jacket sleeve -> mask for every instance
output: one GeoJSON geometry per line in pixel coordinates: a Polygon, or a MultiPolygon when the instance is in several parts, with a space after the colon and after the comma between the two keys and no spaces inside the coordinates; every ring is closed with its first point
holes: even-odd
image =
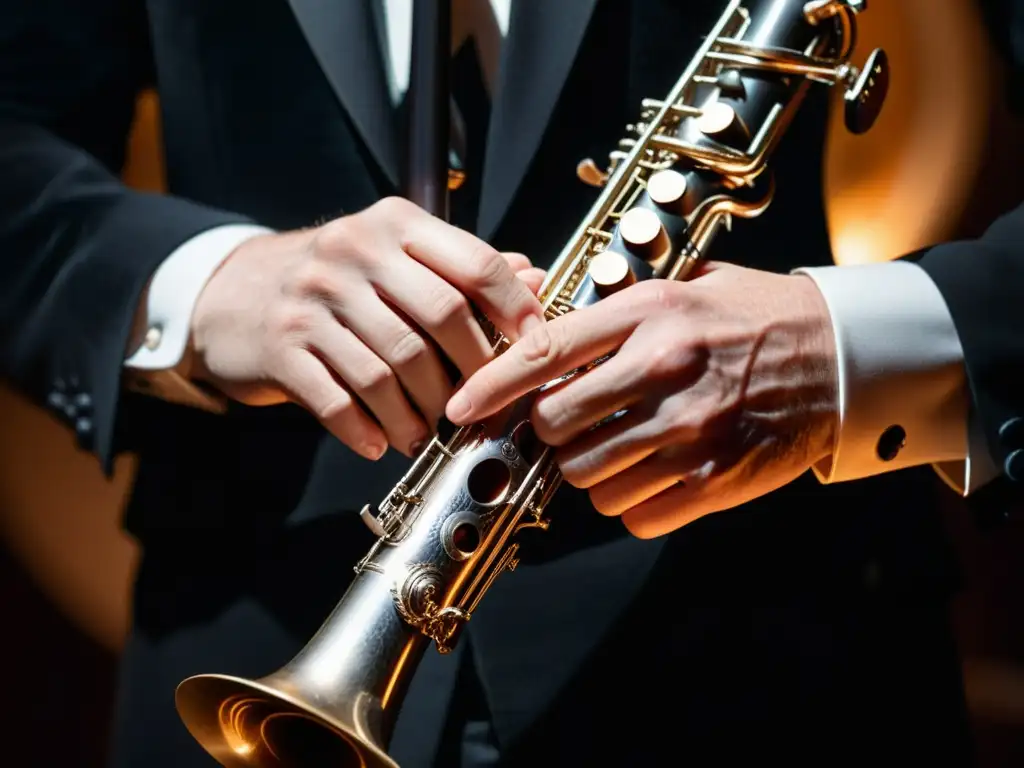
{"type": "Polygon", "coordinates": [[[152,70],[143,2],[132,0],[91,0],[87,3],[64,0],[0,0],[0,207],[0,376],[32,400],[45,406],[76,432],[80,447],[95,453],[108,474],[112,469],[114,432],[123,366],[136,309],[149,278],[166,256],[195,234],[222,224],[244,222],[243,217],[172,197],[131,191],[118,181],[137,95],[152,70]]]}
{"type": "Polygon", "coordinates": [[[978,240],[948,243],[934,247],[923,254],[919,262],[939,289],[951,313],[962,346],[973,408],[978,417],[990,455],[1007,480],[1020,492],[1024,487],[1024,205],[999,218],[978,240]]]}

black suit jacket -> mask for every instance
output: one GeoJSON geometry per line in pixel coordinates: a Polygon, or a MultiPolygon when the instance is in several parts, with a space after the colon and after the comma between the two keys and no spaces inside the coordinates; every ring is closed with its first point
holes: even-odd
{"type": "MultiPolygon", "coordinates": [[[[122,359],[139,292],[161,259],[188,237],[219,223],[252,221],[284,230],[362,208],[395,190],[402,137],[387,98],[368,2],[299,0],[96,0],[90,3],[9,1],[0,26],[0,370],[25,393],[50,407],[107,468],[117,451],[136,451],[142,457],[125,524],[143,545],[119,716],[117,758],[121,765],[206,764],[175,716],[169,695],[181,676],[211,670],[258,677],[292,656],[337,600],[371,538],[352,512],[389,491],[406,463],[393,455],[372,466],[354,457],[297,408],[232,408],[218,417],[126,393],[120,385],[122,359]],[[116,179],[135,92],[149,82],[159,86],[171,196],[145,195],[124,188],[116,179]]],[[[524,543],[524,566],[499,580],[472,621],[467,638],[502,747],[515,758],[621,766],[714,754],[716,764],[750,753],[817,759],[824,744],[830,761],[887,750],[947,757],[966,749],[956,662],[945,621],[946,598],[956,579],[930,495],[938,485],[927,469],[826,489],[808,476],[768,498],[709,518],[658,541],[634,541],[616,521],[594,515],[584,495],[563,488],[551,532],[524,543]]],[[[573,175],[578,159],[608,153],[644,98],[665,94],[717,17],[718,5],[652,0],[523,1],[514,4],[476,221],[457,221],[503,249],[523,251],[547,267],[594,197],[573,175]]],[[[819,189],[825,106],[821,94],[809,100],[776,156],[781,191],[769,214],[738,227],[717,255],[775,270],[827,262],[828,247],[819,189]]],[[[992,425],[1021,408],[1020,393],[976,372],[1016,354],[1010,324],[1013,283],[990,278],[986,322],[1006,322],[997,347],[963,333],[979,407],[992,425]]],[[[400,726],[398,748],[416,765],[430,756],[452,688],[451,665],[431,655],[400,726]]],[[[972,261],[976,273],[1019,262],[1010,238],[992,237],[990,259],[972,261]]],[[[981,321],[969,295],[954,313],[963,329],[981,321]]],[[[1024,222],[1014,213],[1003,229],[1024,234],[1024,222]]],[[[937,265],[958,246],[947,246],[924,262],[937,265]]]]}
{"type": "Polygon", "coordinates": [[[1004,473],[994,486],[1003,492],[1003,501],[1019,499],[1024,479],[1024,388],[1019,371],[1024,360],[1024,324],[1017,314],[1024,291],[1024,208],[1018,208],[995,222],[979,240],[946,244],[930,249],[919,262],[939,288],[952,314],[964,351],[974,408],[983,426],[988,450],[1004,473]]]}

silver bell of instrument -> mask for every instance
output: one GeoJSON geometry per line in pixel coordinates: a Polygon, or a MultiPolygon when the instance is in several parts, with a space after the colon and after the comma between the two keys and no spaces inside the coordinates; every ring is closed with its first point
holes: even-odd
{"type": "Polygon", "coordinates": [[[407,684],[430,639],[409,627],[394,609],[392,597],[383,579],[357,579],[314,637],[291,661],[275,672],[255,680],[217,674],[198,675],[182,681],[176,691],[176,706],[186,727],[205,750],[226,768],[287,768],[291,766],[345,768],[399,768],[386,752],[407,684]]]}

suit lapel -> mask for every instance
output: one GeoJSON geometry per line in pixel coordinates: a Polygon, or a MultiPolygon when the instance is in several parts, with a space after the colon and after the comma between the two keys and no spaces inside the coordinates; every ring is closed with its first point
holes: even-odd
{"type": "Polygon", "coordinates": [[[571,68],[597,0],[519,0],[512,3],[509,33],[502,52],[501,63],[488,137],[477,231],[485,240],[492,235],[503,217],[533,158],[571,68]]]}
{"type": "Polygon", "coordinates": [[[369,0],[289,0],[294,14],[329,83],[373,156],[391,182],[397,186],[399,178],[399,156],[397,117],[389,99],[385,74],[369,0]]]}

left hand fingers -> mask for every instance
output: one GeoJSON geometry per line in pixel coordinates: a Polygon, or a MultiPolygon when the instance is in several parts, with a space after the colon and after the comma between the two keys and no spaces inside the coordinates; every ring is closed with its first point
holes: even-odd
{"type": "Polygon", "coordinates": [[[637,538],[648,539],[667,534],[710,514],[735,508],[750,501],[766,492],[766,488],[753,488],[735,480],[728,472],[723,474],[714,459],[708,459],[697,465],[693,462],[688,462],[690,468],[676,484],[668,486],[663,490],[621,512],[621,519],[628,530],[637,538]]]}
{"type": "Polygon", "coordinates": [[[502,252],[502,256],[519,279],[526,284],[535,295],[538,293],[546,275],[545,271],[532,265],[531,261],[526,255],[516,252],[502,252]]]}
{"type": "Polygon", "coordinates": [[[554,388],[544,392],[538,397],[533,410],[532,422],[538,436],[545,444],[556,447],[564,445],[595,426],[603,420],[636,403],[644,396],[643,383],[644,366],[629,345],[638,337],[634,335],[621,347],[616,356],[554,388]]]}
{"type": "Polygon", "coordinates": [[[692,484],[687,485],[685,481],[695,467],[696,455],[680,455],[679,451],[669,448],[651,454],[635,465],[593,486],[589,492],[593,504],[600,513],[610,516],[632,514],[632,510],[641,508],[650,501],[671,490],[686,487],[691,495],[698,480],[695,473],[692,484]]]}
{"type": "Polygon", "coordinates": [[[641,539],[652,539],[672,532],[715,510],[710,508],[706,509],[693,503],[694,499],[705,494],[705,483],[699,478],[687,478],[680,482],[675,483],[660,492],[621,513],[622,522],[632,535],[641,539]]]}
{"type": "Polygon", "coordinates": [[[582,489],[590,488],[628,470],[664,446],[668,439],[657,417],[641,408],[629,412],[585,434],[557,452],[556,459],[564,479],[574,487],[582,489]]]}
{"type": "Polygon", "coordinates": [[[491,415],[519,397],[570,371],[617,349],[626,339],[642,318],[639,302],[614,301],[629,292],[625,290],[592,307],[571,312],[534,329],[498,357],[472,375],[448,403],[446,415],[455,425],[465,425],[491,415]]]}

